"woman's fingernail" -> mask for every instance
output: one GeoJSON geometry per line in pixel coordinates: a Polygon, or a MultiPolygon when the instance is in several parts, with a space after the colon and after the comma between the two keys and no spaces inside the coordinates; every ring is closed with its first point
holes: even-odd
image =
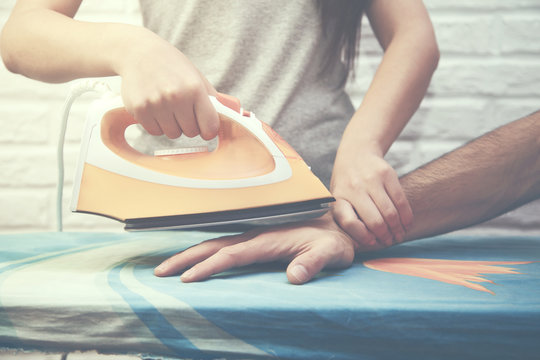
{"type": "Polygon", "coordinates": [[[309,275],[305,267],[301,265],[295,265],[291,270],[291,275],[296,278],[299,282],[303,283],[307,281],[309,279],[309,275]]]}

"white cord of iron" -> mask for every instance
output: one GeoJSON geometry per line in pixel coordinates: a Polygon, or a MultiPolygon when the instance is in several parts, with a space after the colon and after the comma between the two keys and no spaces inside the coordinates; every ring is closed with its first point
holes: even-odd
{"type": "Polygon", "coordinates": [[[64,178],[64,145],[68,119],[71,108],[73,103],[78,97],[87,92],[95,92],[104,93],[110,91],[109,87],[106,83],[96,80],[86,79],[75,82],[71,88],[69,94],[64,103],[63,108],[57,147],[57,170],[58,168],[56,203],[56,214],[57,232],[63,232],[63,221],[62,210],[64,178]]]}

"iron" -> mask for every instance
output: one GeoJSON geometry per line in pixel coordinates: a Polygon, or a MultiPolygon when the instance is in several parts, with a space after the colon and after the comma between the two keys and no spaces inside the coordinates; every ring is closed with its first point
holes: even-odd
{"type": "Polygon", "coordinates": [[[321,216],[328,211],[334,199],[319,179],[314,175],[298,153],[269,126],[256,118],[254,113],[242,109],[238,100],[227,95],[221,94],[210,99],[220,118],[220,127],[215,150],[199,146],[164,151],[159,150],[154,154],[146,154],[134,148],[126,139],[126,129],[137,122],[126,110],[120,97],[107,95],[92,103],[88,112],[83,134],[78,164],[75,176],[71,210],[75,212],[89,213],[109,217],[124,223],[127,231],[169,229],[220,229],[228,225],[274,225],[321,216]]]}

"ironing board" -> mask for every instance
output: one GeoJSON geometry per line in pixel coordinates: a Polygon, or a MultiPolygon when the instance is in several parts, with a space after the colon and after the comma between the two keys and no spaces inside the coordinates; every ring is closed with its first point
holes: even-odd
{"type": "Polygon", "coordinates": [[[114,354],[144,354],[143,359],[187,358],[192,359],[256,359],[269,358],[306,359],[539,359],[540,352],[540,237],[471,237],[443,236],[409,243],[364,256],[348,269],[323,273],[310,283],[300,286],[288,284],[281,264],[250,266],[220,274],[204,282],[184,284],[177,277],[159,278],[153,276],[152,268],[170,254],[216,235],[199,232],[148,232],[144,233],[37,233],[0,235],[0,348],[21,349],[48,352],[88,350],[114,354]]]}

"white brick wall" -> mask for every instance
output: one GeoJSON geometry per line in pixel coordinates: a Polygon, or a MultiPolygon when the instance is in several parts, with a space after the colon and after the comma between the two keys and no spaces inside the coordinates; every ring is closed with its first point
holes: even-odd
{"type": "MultiPolygon", "coordinates": [[[[419,110],[388,154],[389,160],[401,175],[482,133],[540,108],[540,0],[460,0],[456,1],[425,0],[435,27],[441,53],[441,60],[426,97],[419,110]]],[[[9,73],[4,67],[0,68],[0,231],[38,231],[55,230],[56,146],[60,109],[70,84],[44,84],[9,73]]],[[[121,225],[114,221],[93,216],[69,213],[69,199],[71,195],[71,179],[76,161],[85,107],[90,98],[86,97],[75,104],[68,131],[65,153],[66,161],[66,188],[64,194],[64,222],[67,230],[122,230],[121,225]]],[[[78,18],[93,21],[113,21],[141,23],[136,0],[98,1],[85,0],[78,14],[78,18]]],[[[536,202],[469,231],[540,233],[540,201],[536,202]]],[[[380,58],[381,52],[368,26],[364,24],[360,58],[357,78],[349,87],[353,98],[358,102],[369,82],[380,58]]],[[[0,26],[4,25],[15,0],[3,0],[0,4],[0,26]]]]}

